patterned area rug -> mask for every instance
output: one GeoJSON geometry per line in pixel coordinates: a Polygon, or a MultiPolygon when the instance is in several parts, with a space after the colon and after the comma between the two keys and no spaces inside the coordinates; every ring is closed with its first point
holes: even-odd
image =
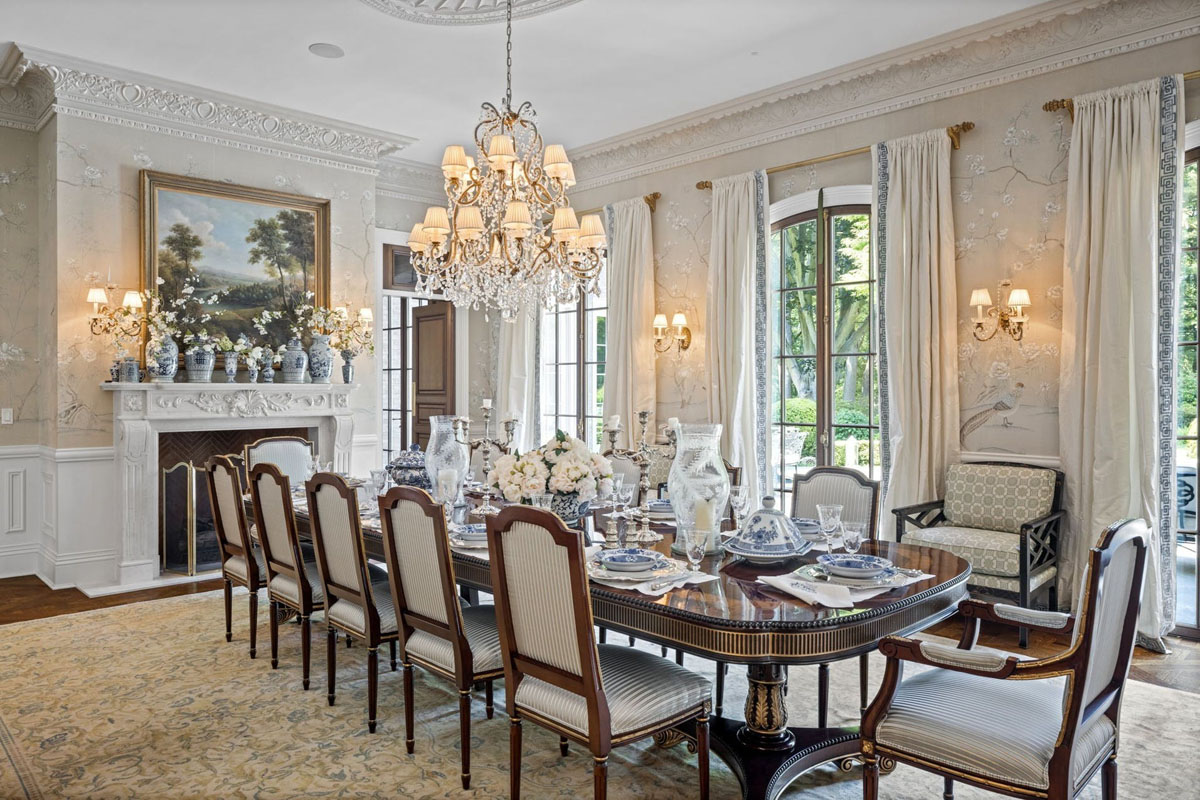
{"type": "MultiPolygon", "coordinates": [[[[281,627],[280,669],[270,670],[265,613],[260,614],[259,659],[249,660],[245,596],[235,597],[235,642],[224,643],[220,593],[179,597],[0,627],[0,798],[279,797],[505,797],[508,790],[508,726],[498,683],[496,718],[485,720],[481,696],[473,705],[472,791],[461,791],[458,774],[457,702],[447,683],[416,672],[416,754],[404,753],[401,678],[381,664],[378,734],[366,733],[365,648],[339,649],[338,704],[330,709],[324,699],[324,626],[314,626],[313,689],[300,691],[299,627],[281,627]]],[[[1200,724],[1200,696],[1130,681],[1122,718],[1121,796],[1191,796],[1200,777],[1193,751],[1200,724]]],[[[610,765],[611,798],[695,798],[696,760],[683,746],[663,750],[648,742],[616,750],[610,765]]],[[[523,793],[539,799],[590,797],[590,758],[576,745],[565,758],[559,755],[557,737],[531,724],[525,726],[523,793]]],[[[862,796],[857,770],[843,774],[831,766],[814,771],[792,786],[785,796],[848,800],[862,796]]],[[[834,665],[831,677],[831,722],[851,724],[857,719],[857,661],[834,665]]],[[[933,776],[902,766],[882,781],[882,797],[921,800],[940,796],[942,782],[933,776]]],[[[816,668],[792,668],[788,707],[795,725],[814,719],[816,668]]],[[[713,798],[739,797],[738,785],[719,758],[713,757],[713,798]]],[[[731,669],[726,708],[739,709],[745,695],[744,673],[731,669]]],[[[995,797],[969,788],[959,788],[960,799],[995,797]]],[[[711,665],[688,656],[688,667],[711,670],[711,665]]],[[[1083,797],[1099,798],[1098,778],[1083,797]]],[[[872,664],[875,681],[882,672],[878,661],[872,664]]]]}

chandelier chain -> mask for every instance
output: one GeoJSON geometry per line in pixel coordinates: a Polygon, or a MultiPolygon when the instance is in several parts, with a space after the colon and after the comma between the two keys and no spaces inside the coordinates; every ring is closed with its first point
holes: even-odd
{"type": "Polygon", "coordinates": [[[505,104],[506,110],[510,110],[512,102],[512,19],[513,0],[508,0],[506,14],[506,89],[505,104]]]}

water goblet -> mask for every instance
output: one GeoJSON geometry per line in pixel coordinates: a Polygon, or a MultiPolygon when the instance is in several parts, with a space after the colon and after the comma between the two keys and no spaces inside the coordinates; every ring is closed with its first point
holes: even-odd
{"type": "Polygon", "coordinates": [[[741,525],[749,505],[749,498],[748,487],[744,486],[730,486],[730,501],[735,517],[735,529],[740,530],[741,525]]]}
{"type": "Polygon", "coordinates": [[[865,537],[866,524],[855,522],[843,523],[843,545],[846,552],[852,555],[858,552],[865,537]]]}
{"type": "Polygon", "coordinates": [[[690,525],[681,529],[681,532],[685,546],[685,551],[690,571],[694,573],[699,571],[700,564],[705,555],[710,531],[699,529],[694,525],[690,525]]]}
{"type": "Polygon", "coordinates": [[[624,474],[614,474],[612,480],[612,495],[615,512],[617,504],[619,504],[624,486],[624,474]]]}
{"type": "Polygon", "coordinates": [[[816,507],[818,512],[820,529],[826,544],[828,552],[832,553],[834,549],[834,543],[842,526],[841,521],[842,505],[830,505],[818,504],[816,507]]]}
{"type": "Polygon", "coordinates": [[[388,472],[383,469],[374,469],[370,471],[371,480],[376,496],[381,495],[387,487],[388,477],[388,472]]]}

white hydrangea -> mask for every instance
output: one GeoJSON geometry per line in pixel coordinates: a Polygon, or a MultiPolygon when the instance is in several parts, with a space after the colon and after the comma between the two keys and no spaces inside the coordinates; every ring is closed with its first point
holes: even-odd
{"type": "Polygon", "coordinates": [[[514,503],[530,500],[534,495],[545,492],[564,494],[576,493],[581,501],[587,501],[611,490],[612,480],[612,468],[609,460],[591,452],[583,441],[560,432],[538,449],[519,455],[508,454],[499,458],[487,477],[488,482],[508,501],[514,503]]]}

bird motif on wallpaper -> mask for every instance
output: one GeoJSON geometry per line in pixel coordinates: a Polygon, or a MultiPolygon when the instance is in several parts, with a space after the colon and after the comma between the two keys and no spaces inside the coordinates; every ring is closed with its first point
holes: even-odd
{"type": "Polygon", "coordinates": [[[999,414],[1001,418],[1001,423],[1005,428],[1013,426],[1011,417],[1019,406],[1024,387],[1023,382],[1016,382],[1010,390],[1000,392],[992,406],[977,413],[968,418],[962,425],[960,431],[960,441],[964,441],[966,437],[989,422],[994,415],[999,414]]]}

